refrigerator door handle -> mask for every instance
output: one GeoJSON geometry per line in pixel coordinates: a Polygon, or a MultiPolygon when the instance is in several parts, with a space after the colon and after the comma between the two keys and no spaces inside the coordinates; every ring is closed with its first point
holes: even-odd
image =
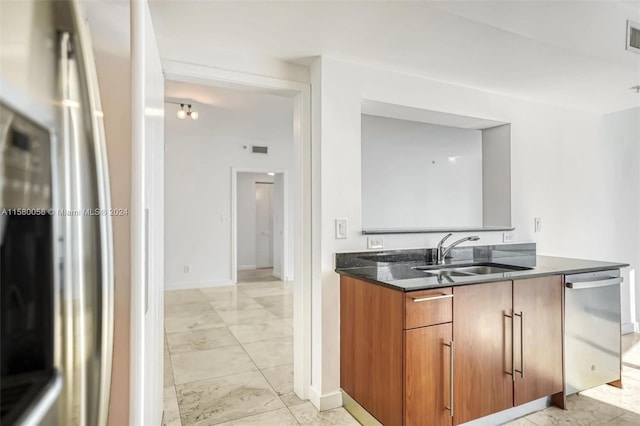
{"type": "Polygon", "coordinates": [[[79,5],[74,1],[73,13],[77,32],[77,41],[80,46],[85,74],[88,99],[92,122],[92,131],[94,155],[96,167],[98,204],[100,209],[99,223],[100,235],[102,304],[101,308],[101,337],[100,392],[99,405],[97,409],[97,424],[106,426],[108,416],[113,353],[114,305],[114,268],[112,223],[108,161],[103,116],[97,75],[90,34],[80,11],[79,5]]]}
{"type": "MultiPolygon", "coordinates": [[[[74,304],[72,296],[75,292],[73,284],[76,279],[70,262],[73,257],[72,230],[72,217],[66,214],[61,218],[54,218],[61,222],[62,261],[60,268],[60,281],[61,285],[59,297],[60,316],[61,318],[62,344],[59,348],[60,353],[59,358],[60,367],[64,376],[62,394],[60,405],[60,421],[66,421],[74,416],[74,402],[77,398],[74,392],[73,383],[81,380],[81,376],[75,372],[74,339],[74,304]]],[[[65,195],[60,197],[60,206],[64,209],[71,209],[72,173],[72,146],[71,103],[69,99],[70,71],[70,63],[68,54],[70,47],[70,32],[62,32],[59,37],[59,81],[62,100],[61,117],[61,166],[60,192],[65,195]]],[[[76,410],[80,409],[79,405],[76,410]]]]}
{"type": "Polygon", "coordinates": [[[63,360],[65,381],[63,422],[77,417],[81,424],[106,425],[108,419],[113,349],[114,303],[113,244],[109,179],[106,143],[97,78],[90,37],[77,1],[70,1],[74,31],[61,33],[60,58],[60,79],[62,98],[65,193],[64,207],[76,213],[65,217],[65,267],[63,307],[66,334],[63,360]]]}

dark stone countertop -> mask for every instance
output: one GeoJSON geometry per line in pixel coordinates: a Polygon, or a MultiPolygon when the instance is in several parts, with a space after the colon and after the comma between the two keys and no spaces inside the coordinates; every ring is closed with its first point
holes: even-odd
{"type": "MultiPolygon", "coordinates": [[[[410,259],[391,262],[367,262],[371,264],[364,266],[344,266],[335,268],[337,273],[356,278],[401,291],[411,291],[498,281],[523,279],[551,275],[593,272],[626,267],[629,264],[535,255],[519,257],[517,262],[511,262],[515,258],[493,259],[488,261],[493,263],[532,268],[501,273],[467,276],[429,276],[428,271],[413,270],[412,267],[429,264],[424,261],[410,259]]],[[[472,258],[450,262],[446,265],[468,265],[473,262],[472,258]]]]}

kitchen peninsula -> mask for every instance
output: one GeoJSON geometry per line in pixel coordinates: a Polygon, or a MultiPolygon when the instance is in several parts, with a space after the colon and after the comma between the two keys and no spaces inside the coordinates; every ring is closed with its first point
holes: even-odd
{"type": "MultiPolygon", "coordinates": [[[[620,330],[619,303],[613,328],[608,329],[609,338],[618,342],[616,363],[607,365],[599,353],[594,353],[589,365],[579,371],[567,370],[564,360],[575,345],[566,332],[573,320],[566,315],[566,307],[576,305],[573,294],[586,294],[580,288],[599,288],[601,282],[611,292],[616,288],[619,302],[619,270],[626,264],[542,256],[536,255],[535,244],[510,244],[490,246],[457,247],[443,265],[437,262],[436,249],[424,249],[336,254],[336,270],[341,276],[341,387],[345,394],[345,408],[357,403],[371,419],[385,425],[457,425],[502,412],[514,418],[535,410],[531,404],[550,402],[564,408],[566,395],[592,383],[620,385],[620,330]]],[[[601,318],[578,318],[582,321],[601,321],[601,318]]]]}

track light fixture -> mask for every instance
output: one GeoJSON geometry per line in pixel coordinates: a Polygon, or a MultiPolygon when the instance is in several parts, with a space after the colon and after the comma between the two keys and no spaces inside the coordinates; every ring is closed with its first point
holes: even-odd
{"type": "Polygon", "coordinates": [[[185,119],[188,117],[192,118],[193,120],[197,120],[200,114],[196,111],[191,109],[192,105],[191,104],[187,104],[187,108],[188,108],[185,112],[184,108],[185,104],[181,103],[180,108],[177,112],[177,117],[180,119],[185,119]]]}

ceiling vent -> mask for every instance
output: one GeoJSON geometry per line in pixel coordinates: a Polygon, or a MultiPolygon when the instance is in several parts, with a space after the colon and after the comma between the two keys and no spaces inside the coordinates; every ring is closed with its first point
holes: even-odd
{"type": "Polygon", "coordinates": [[[266,146],[252,146],[252,153],[257,154],[268,154],[268,147],[266,146]]]}
{"type": "Polygon", "coordinates": [[[627,42],[626,46],[627,50],[640,54],[640,24],[631,21],[627,21],[627,42]]]}

